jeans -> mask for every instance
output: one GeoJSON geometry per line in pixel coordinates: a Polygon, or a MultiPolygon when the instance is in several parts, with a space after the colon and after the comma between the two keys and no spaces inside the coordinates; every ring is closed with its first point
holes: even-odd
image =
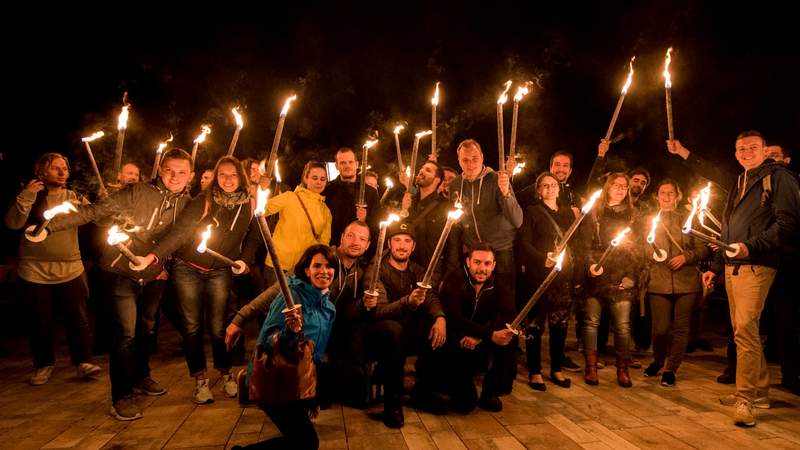
{"type": "Polygon", "coordinates": [[[163,281],[152,281],[143,285],[124,276],[114,274],[112,282],[111,308],[112,320],[112,348],[110,354],[110,374],[113,402],[133,393],[133,385],[149,376],[150,341],[154,335],[155,315],[158,309],[164,285],[163,281]]]}
{"type": "Polygon", "coordinates": [[[202,333],[204,326],[209,335],[215,367],[226,372],[231,368],[231,357],[225,345],[225,321],[227,304],[232,281],[232,271],[228,268],[204,271],[183,262],[178,262],[173,268],[173,278],[183,325],[184,350],[190,374],[194,376],[202,374],[206,369],[206,361],[202,333]]]}
{"type": "Polygon", "coordinates": [[[49,284],[31,283],[20,278],[19,282],[22,298],[28,299],[30,310],[30,343],[35,368],[40,368],[54,365],[55,358],[54,345],[54,309],[59,305],[63,307],[71,360],[73,365],[91,361],[91,332],[87,312],[88,290],[85,273],[78,277],[65,283],[49,284]]]}
{"type": "Polygon", "coordinates": [[[729,302],[731,323],[733,327],[737,358],[736,377],[736,396],[752,402],[757,398],[768,394],[769,384],[769,373],[759,333],[759,322],[768,292],[776,274],[776,270],[767,266],[743,265],[737,267],[725,266],[725,283],[729,302]]]}
{"type": "MultiPolygon", "coordinates": [[[[625,361],[630,361],[630,321],[631,301],[620,300],[622,301],[607,302],[610,313],[610,325],[614,335],[614,345],[617,357],[625,361]]],[[[583,337],[584,347],[586,351],[597,351],[597,337],[604,300],[594,296],[590,296],[586,299],[583,337]]]]}
{"type": "Polygon", "coordinates": [[[649,295],[653,324],[653,342],[654,362],[663,366],[667,360],[665,371],[676,372],[680,366],[685,355],[689,338],[689,331],[691,318],[697,293],[671,294],[651,294],[649,295]]]}

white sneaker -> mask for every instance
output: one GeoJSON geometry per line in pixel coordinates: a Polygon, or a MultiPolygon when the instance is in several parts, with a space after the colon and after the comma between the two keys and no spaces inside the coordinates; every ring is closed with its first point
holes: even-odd
{"type": "Polygon", "coordinates": [[[195,403],[199,404],[203,404],[212,403],[214,400],[213,395],[209,387],[208,380],[207,378],[202,380],[197,380],[197,382],[193,394],[193,399],[195,403]]]}
{"type": "Polygon", "coordinates": [[[98,374],[103,370],[97,365],[86,362],[77,365],[77,376],[80,378],[87,378],[98,374]]]}
{"type": "Polygon", "coordinates": [[[734,420],[735,424],[737,425],[750,427],[755,425],[756,423],[753,406],[749,401],[743,399],[739,399],[735,405],[734,420]]]}
{"type": "Polygon", "coordinates": [[[221,389],[226,396],[230,398],[237,397],[238,393],[238,385],[236,381],[231,374],[223,374],[221,381],[221,389]]]}
{"type": "Polygon", "coordinates": [[[51,376],[55,366],[46,366],[37,369],[35,373],[29,380],[30,384],[35,386],[42,385],[46,384],[51,376]]]}
{"type": "MultiPolygon", "coordinates": [[[[759,409],[770,409],[771,406],[769,398],[765,396],[756,398],[752,403],[752,406],[759,409]]],[[[734,394],[728,394],[730,395],[721,396],[719,400],[722,405],[727,406],[735,406],[739,398],[734,394]]]]}

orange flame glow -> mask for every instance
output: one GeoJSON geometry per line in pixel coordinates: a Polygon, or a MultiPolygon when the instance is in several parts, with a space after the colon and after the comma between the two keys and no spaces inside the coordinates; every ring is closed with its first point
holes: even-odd
{"type": "Polygon", "coordinates": [[[671,58],[672,46],[667,50],[664,69],[663,75],[665,79],[665,88],[672,88],[671,75],[669,71],[669,67],[671,62],[671,58]]]}
{"type": "Polygon", "coordinates": [[[631,60],[629,64],[630,70],[629,68],[629,73],[626,81],[621,91],[622,95],[628,94],[627,93],[629,88],[632,82],[632,78],[634,73],[633,65],[632,65],[636,57],[634,56],[631,60]]]}
{"type": "Polygon", "coordinates": [[[231,111],[234,116],[237,125],[237,129],[241,130],[242,129],[244,125],[242,116],[238,109],[239,108],[238,106],[234,108],[231,111]]]}
{"type": "Polygon", "coordinates": [[[616,247],[619,246],[627,234],[631,232],[631,227],[627,227],[624,229],[610,242],[612,246],[616,247]]]}
{"type": "Polygon", "coordinates": [[[71,212],[77,212],[77,210],[74,205],[74,204],[68,201],[66,201],[48,210],[44,211],[43,216],[46,220],[52,219],[55,215],[68,213],[71,212]]]}
{"type": "Polygon", "coordinates": [[[497,103],[500,104],[505,104],[507,100],[508,99],[507,94],[510,89],[512,82],[513,81],[509,80],[505,83],[505,88],[504,90],[499,97],[497,103]]]}
{"type": "Polygon", "coordinates": [[[81,138],[82,142],[91,142],[104,136],[104,132],[102,131],[98,131],[87,137],[85,137],[81,138]]]}
{"type": "Polygon", "coordinates": [[[197,248],[197,252],[201,253],[205,253],[207,249],[207,243],[211,235],[211,224],[208,224],[206,229],[202,234],[202,239],[200,243],[197,248]]]}
{"type": "Polygon", "coordinates": [[[270,193],[270,189],[263,189],[259,186],[257,193],[257,205],[254,211],[255,216],[263,216],[266,211],[267,201],[270,193]]]}
{"type": "Polygon", "coordinates": [[[590,198],[587,202],[582,208],[581,211],[584,215],[589,213],[593,207],[596,201],[600,196],[602,194],[602,190],[597,190],[592,194],[590,198]]]}
{"type": "Polygon", "coordinates": [[[514,97],[514,101],[518,103],[519,102],[528,94],[530,90],[530,85],[533,84],[529,81],[520,86],[519,86],[514,97]]]}
{"type": "Polygon", "coordinates": [[[434,107],[435,106],[439,104],[439,88],[440,82],[436,82],[435,92],[433,98],[431,99],[431,103],[434,107]]]}
{"type": "Polygon", "coordinates": [[[564,249],[559,255],[556,260],[556,262],[555,267],[554,265],[555,270],[560,271],[562,270],[562,265],[565,255],[566,249],[564,249]]]}
{"type": "Polygon", "coordinates": [[[193,142],[196,144],[200,144],[204,142],[206,138],[207,135],[211,133],[211,130],[210,125],[202,125],[202,130],[200,134],[198,136],[193,142]]]}
{"type": "Polygon", "coordinates": [[[110,228],[108,232],[108,236],[107,240],[108,244],[113,246],[126,241],[130,239],[129,235],[123,232],[119,231],[119,226],[115,225],[110,228]]]}
{"type": "Polygon", "coordinates": [[[291,103],[297,99],[297,95],[291,95],[285,102],[283,108],[280,115],[282,116],[286,116],[287,115],[290,108],[291,103]]]}
{"type": "Polygon", "coordinates": [[[122,130],[127,128],[127,124],[129,116],[129,107],[130,106],[127,105],[123,106],[120,114],[118,117],[118,130],[122,130]]]}
{"type": "Polygon", "coordinates": [[[657,226],[660,220],[660,216],[661,212],[660,210],[659,212],[652,220],[651,229],[649,233],[646,238],[647,242],[651,244],[655,242],[655,237],[657,226]]]}

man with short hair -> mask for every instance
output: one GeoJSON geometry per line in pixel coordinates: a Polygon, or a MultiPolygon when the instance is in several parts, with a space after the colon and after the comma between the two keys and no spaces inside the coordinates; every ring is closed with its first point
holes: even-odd
{"type": "Polygon", "coordinates": [[[443,176],[442,180],[439,186],[439,193],[445,195],[443,196],[449,197],[449,188],[450,184],[454,178],[458,175],[456,170],[451,167],[446,166],[442,166],[443,176]]]}
{"type": "Polygon", "coordinates": [[[127,162],[121,167],[119,172],[117,176],[117,182],[123,187],[140,181],[140,170],[137,164],[131,162],[127,162]]]}
{"type": "MultiPolygon", "coordinates": [[[[412,254],[412,259],[423,267],[427,266],[432,256],[445,224],[450,204],[447,198],[437,193],[443,176],[441,165],[433,161],[426,161],[420,169],[415,179],[415,183],[417,187],[416,192],[413,196],[409,193],[405,193],[403,199],[403,209],[409,213],[406,221],[412,223],[416,233],[416,245],[415,250],[412,254]]],[[[437,262],[435,280],[440,279],[443,274],[439,273],[445,268],[437,262]]],[[[446,260],[444,253],[440,258],[446,260]]]]}
{"type": "Polygon", "coordinates": [[[477,406],[489,411],[498,412],[502,410],[502,403],[498,396],[500,388],[500,377],[509,371],[509,367],[516,364],[513,346],[509,345],[515,337],[514,332],[506,327],[507,319],[505,313],[512,305],[507,304],[509,300],[500,296],[493,275],[495,265],[494,252],[490,246],[484,243],[478,243],[473,246],[465,259],[465,270],[451,272],[444,280],[440,294],[443,308],[448,319],[448,340],[445,348],[444,365],[449,370],[442,375],[450,389],[451,409],[462,414],[468,414],[477,406]],[[485,376],[479,401],[473,378],[479,372],[485,369],[491,356],[493,363],[485,376]]]}
{"type": "Polygon", "coordinates": [[[322,194],[333,218],[331,232],[331,245],[338,245],[343,230],[350,222],[357,219],[368,223],[373,235],[377,229],[379,210],[379,197],[376,189],[365,189],[365,197],[366,209],[355,206],[359,195],[358,169],[359,165],[354,150],[348,147],[341,147],[335,155],[336,167],[339,172],[339,176],[327,184],[322,194]]]}
{"type": "Polygon", "coordinates": [[[365,184],[373,188],[378,192],[379,188],[378,176],[377,172],[370,170],[368,170],[365,175],[365,184]]]}
{"type": "Polygon", "coordinates": [[[792,153],[790,149],[779,145],[771,145],[766,148],[768,157],[787,166],[791,164],[792,153]]]}

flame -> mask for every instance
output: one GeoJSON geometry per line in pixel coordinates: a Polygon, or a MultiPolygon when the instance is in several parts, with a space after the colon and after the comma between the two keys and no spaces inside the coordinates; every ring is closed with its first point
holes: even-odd
{"type": "Polygon", "coordinates": [[[507,94],[512,84],[512,80],[508,80],[505,84],[505,88],[501,95],[499,97],[497,103],[500,104],[505,104],[507,100],[507,94]]]}
{"type": "Polygon", "coordinates": [[[463,209],[463,206],[461,202],[457,200],[457,201],[454,202],[454,206],[458,209],[460,210],[463,209]]]}
{"type": "Polygon", "coordinates": [[[410,166],[407,166],[405,170],[405,175],[408,177],[412,176],[411,175],[411,170],[410,166]]]}
{"type": "Polygon", "coordinates": [[[279,170],[278,160],[276,158],[275,163],[274,171],[276,182],[280,184],[282,181],[281,176],[279,170]]]}
{"type": "Polygon", "coordinates": [[[556,263],[554,269],[560,272],[562,268],[562,264],[565,256],[566,249],[564,249],[559,255],[556,260],[556,263]]]}
{"type": "Polygon", "coordinates": [[[120,115],[118,117],[118,130],[123,130],[127,128],[127,124],[129,116],[129,106],[125,104],[122,108],[120,115]]]}
{"type": "Polygon", "coordinates": [[[399,222],[400,218],[398,214],[392,213],[387,216],[387,220],[380,222],[379,226],[382,227],[387,227],[393,223],[395,222],[399,222]]]}
{"type": "Polygon", "coordinates": [[[126,241],[130,239],[129,235],[123,232],[119,232],[119,226],[115,225],[108,230],[108,236],[107,240],[108,244],[113,246],[126,241]]]}
{"type": "Polygon", "coordinates": [[[593,207],[596,201],[600,196],[602,194],[602,190],[597,190],[592,194],[590,198],[587,202],[582,208],[581,211],[584,215],[589,213],[593,207]]]}
{"type": "Polygon", "coordinates": [[[77,210],[73,204],[69,201],[65,201],[59,205],[45,211],[44,211],[43,215],[46,220],[51,220],[56,214],[62,214],[72,212],[77,212],[77,210]]]}
{"type": "Polygon", "coordinates": [[[526,95],[529,93],[529,87],[532,83],[529,81],[520,86],[519,86],[514,97],[514,101],[516,102],[520,102],[524,97],[526,95]]]}
{"type": "Polygon", "coordinates": [[[622,95],[628,94],[627,93],[627,92],[632,82],[632,79],[634,72],[632,64],[635,59],[635,55],[629,63],[630,68],[628,76],[626,81],[621,91],[622,95]]]}
{"type": "Polygon", "coordinates": [[[376,139],[368,139],[363,146],[366,150],[368,150],[378,143],[378,140],[376,139]]]}
{"type": "Polygon", "coordinates": [[[165,141],[161,143],[160,142],[156,151],[159,154],[161,154],[166,146],[168,145],[168,143],[173,141],[173,136],[170,132],[170,137],[165,141]]]}
{"type": "Polygon", "coordinates": [[[432,134],[432,130],[427,130],[425,131],[419,132],[415,134],[415,136],[417,139],[421,139],[421,138],[432,134]]]}
{"type": "Polygon", "coordinates": [[[270,193],[270,189],[262,189],[259,185],[257,193],[257,205],[254,214],[257,216],[262,216],[265,214],[267,203],[268,198],[270,193]]]}
{"type": "Polygon", "coordinates": [[[463,209],[459,208],[457,208],[457,209],[449,211],[448,214],[448,220],[452,220],[456,221],[460,219],[463,214],[463,209]]]}
{"type": "Polygon", "coordinates": [[[440,82],[436,82],[435,92],[433,97],[431,100],[431,104],[436,107],[439,103],[439,86],[440,82]]]}
{"type": "Polygon", "coordinates": [[[393,188],[393,183],[391,179],[387,178],[385,178],[385,185],[387,189],[389,189],[393,188]]]}
{"type": "Polygon", "coordinates": [[[405,128],[403,125],[399,124],[394,128],[394,134],[397,135],[405,128]]]}
{"type": "Polygon", "coordinates": [[[244,127],[243,120],[241,113],[238,110],[238,106],[234,108],[231,111],[234,116],[237,125],[237,129],[241,130],[244,127]]]}
{"type": "Polygon", "coordinates": [[[82,142],[91,142],[104,136],[104,132],[102,131],[98,131],[87,137],[85,137],[81,138],[82,142]]]}
{"type": "Polygon", "coordinates": [[[669,71],[669,67],[671,62],[671,56],[672,46],[667,50],[664,69],[663,75],[665,79],[665,88],[672,88],[671,76],[669,71]]]}
{"type": "Polygon", "coordinates": [[[651,244],[655,242],[655,237],[657,226],[660,220],[660,218],[661,210],[657,215],[653,217],[652,222],[651,229],[649,233],[646,238],[647,242],[651,244]]]}
{"type": "Polygon", "coordinates": [[[517,175],[522,172],[522,171],[526,166],[526,162],[522,162],[518,164],[517,164],[512,173],[512,175],[517,175]]]}
{"type": "Polygon", "coordinates": [[[285,117],[288,113],[291,103],[297,99],[297,95],[291,95],[285,102],[283,108],[280,115],[285,117]]]}
{"type": "Polygon", "coordinates": [[[627,227],[624,229],[610,242],[612,246],[616,247],[619,246],[622,241],[626,235],[630,232],[631,232],[631,227],[627,227]]]}
{"type": "Polygon", "coordinates": [[[204,142],[206,138],[207,135],[211,133],[211,130],[210,125],[202,125],[202,130],[200,134],[198,136],[193,142],[196,144],[200,144],[204,142]]]}
{"type": "Polygon", "coordinates": [[[688,234],[692,228],[692,223],[696,214],[697,214],[701,200],[699,194],[694,196],[692,200],[692,209],[682,229],[682,233],[688,234]]]}
{"type": "Polygon", "coordinates": [[[201,234],[202,238],[201,241],[196,250],[200,253],[205,253],[207,249],[207,243],[211,235],[211,224],[208,224],[206,230],[201,234]]]}
{"type": "Polygon", "coordinates": [[[700,190],[699,194],[700,198],[700,202],[698,212],[698,218],[701,224],[704,224],[705,212],[708,211],[708,204],[710,200],[711,183],[709,182],[706,187],[700,190]]]}

